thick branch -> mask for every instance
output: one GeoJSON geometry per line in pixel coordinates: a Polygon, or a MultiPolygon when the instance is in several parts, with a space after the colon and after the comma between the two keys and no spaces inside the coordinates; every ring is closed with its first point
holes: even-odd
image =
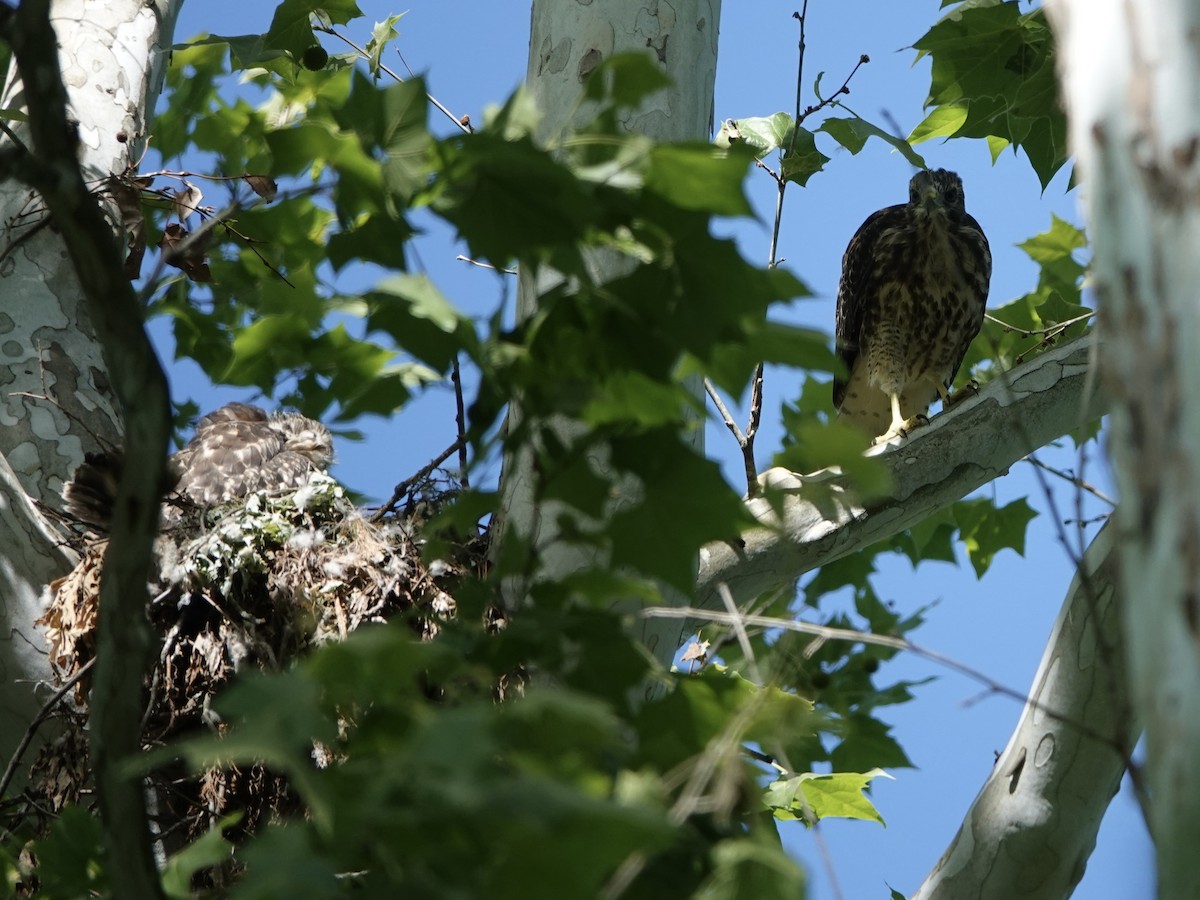
{"type": "Polygon", "coordinates": [[[1200,898],[1200,875],[1195,842],[1200,830],[1200,538],[1196,493],[1200,478],[1200,276],[1196,249],[1200,240],[1200,58],[1196,51],[1200,6],[1175,0],[1100,3],[1056,0],[1047,4],[1059,49],[1059,72],[1069,120],[1071,144],[1084,186],[1084,206],[1093,254],[1090,274],[1101,315],[1097,328],[1107,339],[1101,374],[1114,399],[1109,449],[1121,500],[1116,516],[1122,589],[1131,601],[1122,612],[1133,696],[1145,723],[1146,812],[1156,851],[1159,898],[1200,898]]]}
{"type": "Polygon", "coordinates": [[[767,496],[747,504],[763,527],[744,534],[740,545],[710,543],[702,552],[696,603],[706,608],[720,608],[718,585],[727,584],[739,604],[788,585],[802,574],[901,531],[1000,476],[1025,455],[1103,414],[1103,399],[1093,391],[1088,366],[1092,338],[1086,334],[1032,360],[985,387],[980,395],[937,417],[900,446],[875,450],[891,475],[893,488],[887,497],[864,504],[854,496],[839,473],[828,469],[805,477],[782,469],[772,469],[760,476],[767,496]]]}
{"type": "Polygon", "coordinates": [[[1136,736],[1131,695],[1127,689],[1115,568],[1116,554],[1111,552],[1115,528],[1106,525],[1084,555],[1083,571],[1075,577],[1056,621],[1017,728],[965,818],[957,835],[912,900],[967,898],[974,900],[1062,900],[1081,879],[1104,813],[1117,790],[1136,736]],[[1054,710],[1057,716],[1044,715],[1044,709],[1054,710]]]}
{"type": "Polygon", "coordinates": [[[78,274],[125,421],[125,470],[120,484],[102,578],[96,675],[91,697],[91,751],[110,860],[108,870],[115,895],[133,898],[162,896],[151,852],[140,783],[122,774],[121,765],[138,750],[144,673],[151,641],[146,615],[146,590],[158,520],[161,485],[169,432],[169,404],[165,377],[142,326],[142,311],[123,271],[119,249],[95,198],[89,195],[77,163],[78,133],[69,120],[55,34],[50,25],[50,0],[25,0],[16,12],[9,38],[23,81],[36,164],[19,166],[41,195],[78,274]]]}

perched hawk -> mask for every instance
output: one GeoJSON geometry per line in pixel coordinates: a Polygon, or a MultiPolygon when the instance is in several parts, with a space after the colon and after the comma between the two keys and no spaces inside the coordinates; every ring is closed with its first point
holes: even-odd
{"type": "Polygon", "coordinates": [[[919,425],[933,400],[940,396],[946,407],[949,387],[983,321],[991,270],[991,256],[987,240],[977,221],[965,212],[962,182],[958,174],[940,169],[919,172],[910,180],[908,204],[887,207],[871,215],[857,231],[845,252],[837,302],[836,348],[847,369],[849,380],[835,379],[832,397],[840,415],[883,443],[919,425]]]}
{"type": "MultiPolygon", "coordinates": [[[[201,418],[191,442],[168,461],[169,485],[184,499],[204,507],[247,496],[255,491],[284,491],[304,486],[313,472],[326,471],[333,458],[332,436],[324,424],[293,413],[278,413],[269,416],[263,409],[234,401],[201,418]]],[[[89,454],[63,489],[67,510],[84,522],[105,527],[110,520],[122,463],[119,453],[89,454]]]]}

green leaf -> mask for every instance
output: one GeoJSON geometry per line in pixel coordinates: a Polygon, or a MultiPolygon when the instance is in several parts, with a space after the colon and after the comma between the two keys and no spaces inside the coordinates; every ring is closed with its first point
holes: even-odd
{"type": "Polygon", "coordinates": [[[801,126],[797,131],[789,150],[785,152],[780,174],[787,180],[804,186],[813,174],[822,170],[825,163],[830,159],[817,149],[814,134],[801,126]]]}
{"type": "Polygon", "coordinates": [[[756,157],[761,158],[771,151],[784,150],[788,147],[795,127],[795,120],[788,113],[778,112],[768,117],[749,117],[723,122],[714,142],[719,147],[726,148],[742,144],[752,149],[756,157]]]}
{"type": "Polygon", "coordinates": [[[276,7],[269,31],[263,36],[265,47],[282,50],[298,61],[307,48],[317,43],[311,24],[312,17],[316,16],[328,24],[344,24],[363,15],[353,0],[285,0],[276,7]]]}
{"type": "Polygon", "coordinates": [[[733,726],[738,713],[752,713],[741,717],[741,731],[732,738],[736,740],[775,740],[783,730],[795,732],[810,730],[812,703],[794,694],[774,688],[761,688],[732,670],[711,664],[695,675],[677,676],[673,691],[643,706],[636,719],[641,740],[641,756],[648,762],[663,770],[669,769],[705,750],[710,742],[733,726]]]}
{"type": "Polygon", "coordinates": [[[692,897],[696,900],[794,900],[805,896],[806,882],[804,872],[778,842],[753,835],[746,837],[729,838],[716,845],[712,852],[713,871],[692,897]]]}
{"type": "Polygon", "coordinates": [[[938,137],[950,137],[958,133],[968,118],[968,110],[965,105],[945,105],[936,107],[927,115],[925,119],[914,128],[907,139],[910,144],[915,144],[938,137]]]}
{"type": "Polygon", "coordinates": [[[844,716],[838,725],[842,740],[829,756],[834,769],[840,771],[856,771],[871,766],[891,768],[912,768],[913,764],[897,741],[890,734],[890,726],[864,713],[855,712],[844,716]]]}
{"type": "Polygon", "coordinates": [[[962,4],[947,14],[913,45],[920,59],[929,54],[933,60],[928,106],[932,111],[908,138],[913,143],[936,136],[958,136],[990,139],[993,154],[1001,141],[1024,150],[1044,189],[1067,158],[1066,123],[1057,92],[1054,40],[1041,7],[1023,15],[1017,1],[962,4]]]}
{"type": "Polygon", "coordinates": [[[977,576],[982,577],[989,567],[996,553],[1007,548],[1014,550],[1023,556],[1027,524],[1038,514],[1028,505],[1026,498],[1020,498],[1001,508],[996,508],[989,499],[979,499],[961,501],[954,506],[954,516],[977,576]]]}
{"type": "Polygon", "coordinates": [[[408,239],[415,233],[406,219],[384,212],[365,214],[352,224],[333,234],[328,241],[328,258],[335,271],[339,271],[353,261],[370,262],[389,269],[404,270],[408,267],[405,252],[408,239]]]}
{"type": "Polygon", "coordinates": [[[680,208],[730,216],[749,216],[754,214],[742,188],[746,172],[746,160],[736,158],[705,143],[687,144],[657,144],[652,151],[645,179],[646,188],[658,193],[680,208]]]}
{"type": "Polygon", "coordinates": [[[767,788],[764,799],[766,805],[779,819],[800,819],[811,825],[822,819],[832,817],[874,821],[886,824],[879,813],[863,792],[869,783],[877,777],[892,777],[878,767],[865,773],[842,772],[826,775],[808,773],[774,781],[767,788]]]}
{"type": "Polygon", "coordinates": [[[455,309],[427,276],[423,275],[394,276],[381,282],[365,296],[368,308],[367,324],[369,328],[384,331],[403,347],[439,372],[448,371],[457,353],[474,345],[474,334],[472,321],[455,309]]]}
{"type": "Polygon", "coordinates": [[[304,363],[311,345],[310,331],[305,323],[292,316],[266,316],[238,332],[233,340],[231,360],[221,378],[230,384],[258,386],[268,390],[275,384],[278,374],[283,370],[301,367],[304,363]]]}
{"type": "Polygon", "coordinates": [[[695,575],[695,553],[709,540],[733,537],[747,514],[739,497],[729,489],[715,461],[698,456],[673,429],[657,429],[642,435],[612,442],[612,459],[616,470],[633,474],[641,483],[641,501],[624,507],[613,515],[610,526],[613,566],[625,565],[642,574],[660,578],[686,592],[691,589],[695,575]],[[673,536],[669,542],[661,539],[668,528],[673,536]]]}
{"type": "Polygon", "coordinates": [[[680,385],[664,384],[637,372],[618,373],[601,383],[581,411],[581,417],[591,425],[613,424],[632,421],[648,427],[671,425],[680,421],[681,411],[690,403],[691,394],[680,385]]]}
{"type": "Polygon", "coordinates": [[[51,822],[49,834],[34,844],[34,854],[38,863],[37,872],[40,882],[39,896],[51,900],[75,900],[80,897],[106,894],[102,861],[104,857],[102,825],[100,819],[81,807],[68,805],[51,822]]]}
{"type": "Polygon", "coordinates": [[[1040,266],[1038,285],[1033,291],[1002,307],[994,309],[965,356],[963,369],[980,381],[986,381],[1009,369],[1019,361],[1062,340],[1068,340],[1085,332],[1090,324],[1090,309],[1082,305],[1082,285],[1087,266],[1075,256],[1087,243],[1085,232],[1053,215],[1050,229],[1018,245],[1040,266]]]}
{"type": "Polygon", "coordinates": [[[833,117],[825,119],[817,130],[829,134],[840,144],[853,154],[860,152],[869,137],[876,137],[891,145],[913,165],[922,169],[927,168],[924,159],[914,151],[907,140],[898,137],[855,115],[851,118],[839,118],[833,117]]]}
{"type": "Polygon", "coordinates": [[[233,845],[223,837],[224,830],[237,824],[243,815],[239,812],[221,818],[205,834],[171,856],[162,872],[162,884],[164,893],[173,900],[185,900],[194,896],[192,889],[192,878],[199,870],[219,865],[232,857],[233,845]]]}
{"type": "Polygon", "coordinates": [[[375,77],[379,76],[382,57],[383,52],[391,42],[400,35],[394,25],[407,13],[401,13],[390,16],[382,22],[376,22],[372,29],[372,35],[365,48],[368,58],[368,71],[375,77]]]}
{"type": "Polygon", "coordinates": [[[264,829],[238,855],[247,867],[232,896],[236,900],[272,900],[283,897],[303,897],[315,900],[340,898],[345,896],[345,887],[332,856],[321,851],[321,847],[309,823],[276,824],[264,829]]]}
{"type": "MultiPolygon", "coordinates": [[[[870,445],[869,440],[861,431],[839,420],[824,422],[811,420],[798,422],[789,436],[789,445],[774,457],[774,464],[805,475],[836,466],[847,477],[861,498],[867,499],[886,495],[891,488],[890,479],[886,469],[877,458],[862,455],[870,445]]],[[[826,489],[821,482],[815,480],[805,488],[814,492],[814,497],[823,496],[826,489]]]]}
{"type": "Polygon", "coordinates": [[[381,88],[356,69],[353,78],[350,94],[341,106],[333,112],[334,119],[343,131],[357,133],[365,152],[382,158],[384,186],[400,205],[405,205],[416,191],[424,186],[429,170],[430,137],[427,130],[427,102],[424,81],[419,78],[381,88]]]}
{"type": "Polygon", "coordinates": [[[535,257],[547,248],[577,244],[593,224],[596,207],[584,185],[563,165],[527,138],[508,141],[487,130],[469,136],[457,135],[441,143],[442,178],[433,198],[434,209],[456,226],[476,257],[501,266],[518,257],[535,257]],[[507,210],[503,217],[495,215],[497,209],[507,210]]]}

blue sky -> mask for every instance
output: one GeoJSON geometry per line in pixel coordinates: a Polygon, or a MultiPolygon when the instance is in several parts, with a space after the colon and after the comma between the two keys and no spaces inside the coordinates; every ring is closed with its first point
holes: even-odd
{"type": "MultiPolygon", "coordinates": [[[[1020,706],[927,661],[902,657],[882,668],[877,681],[937,678],[916,691],[917,700],[882,714],[918,769],[893,771],[896,781],[877,780],[873,798],[889,826],[832,820],[820,826],[819,836],[793,825],[784,829],[785,841],[809,869],[812,900],[835,900],[817,841],[823,840],[843,898],[887,898],[885,882],[905,893],[914,889],[944,849],[1016,722],[1020,706]]],[[[1043,514],[1030,525],[1025,558],[1004,550],[981,582],[962,556],[962,568],[934,562],[914,573],[904,560],[884,562],[875,589],[904,613],[936,602],[914,641],[979,668],[1001,684],[1026,691],[1072,573],[1031,466],[1018,463],[1010,475],[985,488],[1002,504],[1023,496],[1043,514]]],[[[411,69],[427,76],[431,94],[456,113],[480,121],[485,107],[502,101],[525,74],[530,5],[492,0],[414,0],[408,7],[358,0],[366,18],[350,25],[350,35],[362,44],[373,22],[406,10],[398,45],[411,69]]],[[[939,16],[939,0],[810,0],[804,85],[808,91],[821,71],[826,92],[838,86],[862,53],[872,59],[854,78],[846,102],[862,116],[885,125],[884,111],[906,131],[920,121],[929,77],[929,61],[914,66],[910,46],[939,16]]],[[[822,145],[833,161],[803,189],[789,188],[781,235],[781,257],[816,295],[775,313],[779,318],[831,331],[841,256],[851,235],[871,211],[905,200],[910,164],[874,140],[857,156],[822,145]]],[[[990,306],[1000,306],[1035,287],[1036,267],[1015,245],[1049,226],[1051,213],[1078,223],[1077,196],[1065,194],[1065,171],[1044,192],[1024,160],[1006,155],[994,166],[982,141],[918,146],[930,165],[955,169],[964,179],[968,209],[985,228],[995,257],[990,306]]],[[[727,2],[721,22],[715,120],[794,110],[798,31],[790,14],[801,4],[727,2]]],[[[356,491],[377,499],[451,443],[455,434],[450,390],[433,389],[391,421],[366,420],[363,443],[339,442],[336,475],[356,491]]],[[[1132,900],[1152,896],[1152,848],[1128,786],[1114,799],[1076,899],[1132,900]]],[[[445,294],[469,310],[491,309],[502,300],[496,276],[454,260],[462,251],[445,225],[422,219],[426,233],[415,240],[420,262],[445,294]]],[[[275,4],[194,0],[185,4],[176,35],[180,41],[203,31],[229,35],[266,31],[275,4]]],[[[747,184],[760,220],[724,223],[750,259],[766,261],[774,203],[774,184],[761,172],[747,184]]],[[[767,373],[765,417],[758,441],[760,469],[766,466],[782,435],[778,407],[798,393],[801,373],[777,369],[767,373]]],[[[205,410],[231,399],[256,399],[244,390],[212,389],[187,364],[169,369],[176,401],[193,397],[205,410]]],[[[709,424],[708,449],[738,485],[741,462],[724,426],[709,424]]],[[[1087,477],[1101,486],[1111,482],[1099,448],[1092,446],[1087,477]]],[[[1060,509],[1074,511],[1074,489],[1064,482],[1052,483],[1060,509]]],[[[169,335],[161,323],[152,329],[165,360],[172,358],[169,335]]],[[[1040,455],[1061,468],[1077,465],[1073,451],[1040,455]]],[[[431,112],[434,130],[444,134],[450,123],[431,112]]],[[[394,55],[384,61],[404,69],[394,55]]]]}

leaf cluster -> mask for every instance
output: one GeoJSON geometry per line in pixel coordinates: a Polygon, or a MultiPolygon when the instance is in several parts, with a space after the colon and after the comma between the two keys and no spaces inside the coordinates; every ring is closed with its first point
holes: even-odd
{"type": "Polygon", "coordinates": [[[942,5],[954,6],[913,46],[920,59],[928,55],[932,60],[932,76],[926,117],[909,136],[909,142],[955,137],[986,138],[994,159],[1006,148],[1023,149],[1044,189],[1067,160],[1066,121],[1058,91],[1054,40],[1042,7],[1022,14],[1017,0],[970,0],[942,5]]]}

